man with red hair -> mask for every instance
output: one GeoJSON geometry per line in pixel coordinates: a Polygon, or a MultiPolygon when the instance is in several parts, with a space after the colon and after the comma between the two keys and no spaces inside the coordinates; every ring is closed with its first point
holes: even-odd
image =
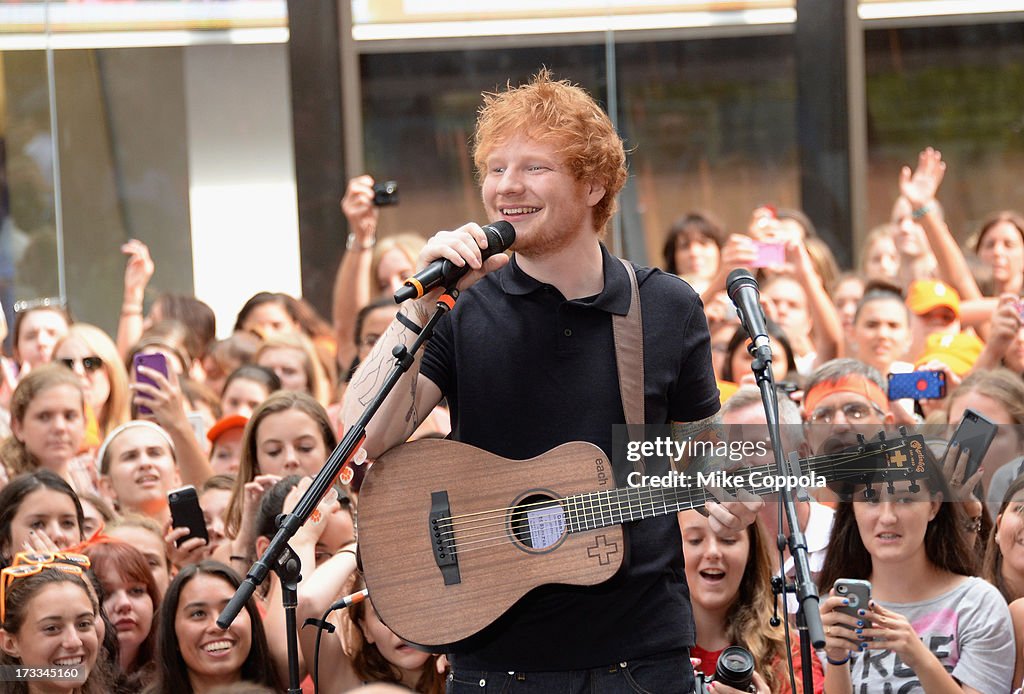
{"type": "MultiPolygon", "coordinates": [[[[368,427],[366,447],[371,458],[406,439],[443,395],[451,405],[453,438],[512,459],[528,459],[572,439],[593,442],[607,454],[620,487],[631,470],[613,451],[612,430],[629,410],[620,382],[643,402],[644,424],[673,426],[677,432],[700,433],[719,409],[706,319],[698,295],[681,279],[654,269],[624,265],[600,243],[626,175],[624,145],[607,115],[585,91],[542,70],[529,84],[486,95],[477,123],[474,154],[488,218],[512,223],[517,231],[513,258],[500,254],[481,259],[488,240],[476,223],[434,235],[419,256],[420,268],[441,257],[472,270],[461,280],[459,304],[441,320],[425,350],[368,427]],[[619,338],[613,336],[613,316],[627,315],[636,296],[643,311],[636,337],[644,349],[627,373],[619,375],[616,360],[619,338]]],[[[630,552],[616,578],[595,587],[544,586],[529,593],[496,623],[454,650],[448,692],[612,692],[643,691],[689,694],[695,685],[687,651],[696,641],[683,568],[679,530],[673,513],[625,525],[630,552]]],[[[434,293],[406,303],[354,377],[344,404],[344,421],[354,421],[383,380],[382,364],[397,344],[409,344],[429,318],[438,294],[434,293]]],[[[761,501],[717,503],[709,507],[713,531],[730,536],[750,525],[761,501]]]]}

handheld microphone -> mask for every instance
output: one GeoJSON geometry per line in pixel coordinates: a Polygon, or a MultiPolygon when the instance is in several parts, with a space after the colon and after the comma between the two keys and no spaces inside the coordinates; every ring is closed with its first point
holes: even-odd
{"type": "MultiPolygon", "coordinates": [[[[751,352],[760,351],[761,347],[769,347],[769,341],[764,314],[759,301],[759,289],[756,281],[748,270],[742,268],[738,268],[729,273],[727,280],[727,293],[737,310],[742,325],[752,340],[751,352]]],[[[770,348],[767,355],[770,361],[770,348]]]]}
{"type": "MultiPolygon", "coordinates": [[[[404,282],[404,286],[394,294],[395,303],[401,303],[408,299],[419,298],[438,286],[449,286],[471,270],[467,262],[461,268],[445,258],[437,258],[425,268],[404,282]]],[[[509,222],[502,220],[481,227],[489,240],[486,249],[481,249],[482,259],[485,260],[497,253],[505,251],[515,242],[515,230],[509,222]]]]}

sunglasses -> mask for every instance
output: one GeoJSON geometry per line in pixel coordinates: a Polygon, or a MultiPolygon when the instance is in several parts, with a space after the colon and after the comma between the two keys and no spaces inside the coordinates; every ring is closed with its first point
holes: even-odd
{"type": "Polygon", "coordinates": [[[66,309],[66,300],[61,297],[45,297],[26,300],[19,300],[14,303],[13,308],[15,314],[42,308],[47,308],[66,309]]]}
{"type": "Polygon", "coordinates": [[[30,564],[40,564],[45,565],[59,563],[67,564],[87,569],[91,568],[91,560],[87,555],[73,552],[46,552],[22,551],[15,554],[12,562],[12,566],[16,566],[30,564]]]}
{"type": "Polygon", "coordinates": [[[80,576],[84,574],[84,569],[80,566],[64,563],[54,562],[50,563],[24,564],[7,567],[0,571],[0,625],[6,621],[6,600],[8,591],[15,580],[38,574],[45,569],[53,569],[80,576]]]}
{"type": "Polygon", "coordinates": [[[103,366],[103,360],[97,356],[89,356],[81,359],[64,358],[57,360],[69,369],[74,370],[75,364],[80,362],[85,371],[91,373],[96,371],[103,366]]]}

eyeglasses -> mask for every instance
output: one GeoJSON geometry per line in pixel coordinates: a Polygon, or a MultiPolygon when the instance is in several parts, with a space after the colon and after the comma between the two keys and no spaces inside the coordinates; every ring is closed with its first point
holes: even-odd
{"type": "MultiPolygon", "coordinates": [[[[843,414],[847,421],[852,422],[858,422],[863,420],[870,415],[872,411],[880,415],[885,415],[877,406],[854,402],[850,402],[838,408],[843,414]]],[[[819,423],[831,424],[834,420],[837,408],[833,407],[823,407],[817,409],[810,415],[810,422],[819,423]]]]}
{"type": "Polygon", "coordinates": [[[49,563],[30,563],[7,567],[0,571],[0,625],[6,621],[6,604],[7,594],[12,583],[16,580],[41,573],[45,569],[51,569],[82,576],[84,571],[82,566],[57,562],[49,563]]]}
{"type": "Polygon", "coordinates": [[[45,297],[26,300],[19,300],[14,303],[13,308],[15,314],[42,308],[47,308],[66,309],[66,300],[61,297],[45,297]]]}
{"type": "Polygon", "coordinates": [[[100,357],[96,356],[88,356],[81,359],[64,358],[57,360],[69,369],[74,370],[75,364],[80,362],[85,372],[93,373],[102,367],[104,363],[100,357]]]}
{"type": "Polygon", "coordinates": [[[976,518],[971,518],[963,523],[963,528],[968,532],[979,533],[982,529],[982,520],[980,516],[976,518]]]}

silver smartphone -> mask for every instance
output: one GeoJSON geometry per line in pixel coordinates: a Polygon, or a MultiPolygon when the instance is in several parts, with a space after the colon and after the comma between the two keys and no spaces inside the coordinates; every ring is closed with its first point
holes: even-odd
{"type": "Polygon", "coordinates": [[[837,610],[865,623],[863,628],[871,628],[871,622],[858,614],[859,610],[868,610],[871,597],[871,583],[865,580],[840,578],[835,581],[834,586],[835,594],[850,601],[848,605],[840,606],[837,610]]]}

